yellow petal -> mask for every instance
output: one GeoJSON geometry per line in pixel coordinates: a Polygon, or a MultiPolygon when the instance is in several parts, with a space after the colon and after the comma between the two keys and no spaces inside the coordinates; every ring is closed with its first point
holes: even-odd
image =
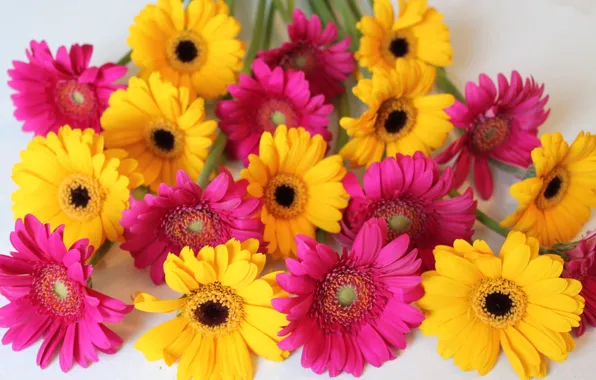
{"type": "Polygon", "coordinates": [[[138,339],[134,346],[138,350],[142,352],[148,361],[155,361],[164,358],[164,348],[168,346],[175,341],[187,325],[187,321],[182,317],[177,317],[175,318],[155,327],[147,332],[138,339]]]}
{"type": "Polygon", "coordinates": [[[135,308],[140,311],[158,313],[171,313],[179,310],[186,304],[187,298],[180,298],[173,300],[161,300],[158,298],[146,293],[138,293],[135,298],[134,303],[135,308]]]}
{"type": "Polygon", "coordinates": [[[250,348],[254,353],[271,361],[280,362],[286,359],[289,355],[288,351],[283,351],[277,346],[277,342],[272,339],[256,328],[246,322],[240,326],[240,333],[250,348]]]}

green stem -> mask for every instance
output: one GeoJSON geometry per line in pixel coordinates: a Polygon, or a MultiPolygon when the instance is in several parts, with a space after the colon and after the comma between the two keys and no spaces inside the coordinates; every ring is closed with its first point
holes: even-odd
{"type": "Polygon", "coordinates": [[[117,61],[116,64],[121,65],[127,65],[131,60],[131,56],[132,50],[129,50],[126,54],[117,61]]]}
{"type": "Polygon", "coordinates": [[[356,20],[360,20],[362,18],[362,14],[359,7],[356,3],[355,0],[348,0],[348,3],[351,10],[356,20]]]}
{"type": "Polygon", "coordinates": [[[287,0],[287,9],[289,14],[292,15],[294,11],[295,5],[295,1],[293,0],[287,0]]]}
{"type": "Polygon", "coordinates": [[[88,263],[88,264],[93,266],[94,268],[110,250],[114,243],[108,240],[104,240],[106,241],[96,250],[91,258],[88,263]]]}
{"type": "Polygon", "coordinates": [[[272,4],[270,6],[270,13],[272,13],[272,8],[273,8],[277,9],[282,17],[282,18],[286,24],[290,23],[292,21],[292,17],[291,15],[282,4],[281,0],[273,0],[272,4]]]}
{"type": "Polygon", "coordinates": [[[308,0],[311,9],[313,13],[318,15],[321,20],[323,25],[327,25],[335,16],[331,12],[324,0],[308,0]]]}
{"type": "Polygon", "coordinates": [[[316,234],[316,240],[320,243],[325,243],[326,239],[326,233],[325,231],[321,229],[317,229],[316,234]]]}
{"type": "MultiPolygon", "coordinates": [[[[337,26],[339,25],[339,21],[336,15],[330,2],[330,0],[318,0],[323,3],[325,3],[324,4],[328,11],[331,16],[331,21],[333,21],[336,25],[337,26]]],[[[325,27],[325,25],[322,26],[325,27]]]]}
{"type": "MultiPolygon", "coordinates": [[[[480,210],[478,208],[475,213],[476,213],[476,219],[487,227],[503,237],[507,237],[510,231],[507,229],[500,226],[499,222],[498,222],[480,210]]],[[[452,190],[449,194],[450,198],[454,198],[462,195],[456,190],[452,190]]]]}
{"type": "Polygon", "coordinates": [[[230,15],[233,15],[234,12],[235,0],[225,0],[225,1],[228,6],[230,11],[230,15]]]}
{"type": "Polygon", "coordinates": [[[145,186],[140,186],[134,189],[133,189],[131,193],[135,200],[143,200],[146,194],[150,193],[150,191],[149,187],[145,186]]]}
{"type": "Polygon", "coordinates": [[[253,30],[252,39],[249,47],[247,51],[243,72],[250,75],[252,62],[253,61],[261,44],[261,40],[264,26],[265,10],[266,0],[259,0],[257,12],[254,24],[253,25],[253,30]]]}
{"type": "MultiPolygon", "coordinates": [[[[341,120],[342,117],[346,117],[350,115],[350,111],[349,102],[347,91],[344,91],[339,98],[337,107],[338,109],[338,120],[341,120]]],[[[338,126],[338,130],[335,149],[335,153],[338,154],[343,146],[348,142],[348,137],[347,132],[341,125],[338,126]]]]}
{"type": "Polygon", "coordinates": [[[211,150],[206,160],[202,170],[196,183],[204,190],[209,182],[211,174],[212,174],[223,153],[225,146],[227,142],[227,136],[222,132],[220,132],[211,148],[211,150]]]}
{"type": "Polygon", "coordinates": [[[436,84],[439,89],[444,93],[452,94],[459,102],[465,103],[465,98],[459,90],[451,81],[448,77],[445,68],[439,67],[436,71],[436,84]]]}
{"type": "Polygon", "coordinates": [[[504,171],[512,174],[518,177],[523,178],[524,178],[526,174],[526,170],[510,165],[494,159],[493,158],[489,158],[489,163],[494,166],[504,171]]]}
{"type": "Polygon", "coordinates": [[[277,9],[275,5],[271,4],[269,7],[266,18],[266,22],[265,33],[263,41],[262,50],[266,50],[270,48],[273,31],[273,27],[275,16],[277,9]]]}
{"type": "Polygon", "coordinates": [[[373,11],[374,14],[374,0],[369,0],[369,2],[370,6],[373,11]]]}
{"type": "Polygon", "coordinates": [[[345,37],[346,35],[350,36],[351,40],[350,51],[356,51],[358,47],[358,43],[360,34],[356,27],[357,19],[346,0],[334,0],[336,7],[339,8],[342,18],[343,24],[343,28],[340,27],[340,31],[342,32],[342,37],[345,37]]]}

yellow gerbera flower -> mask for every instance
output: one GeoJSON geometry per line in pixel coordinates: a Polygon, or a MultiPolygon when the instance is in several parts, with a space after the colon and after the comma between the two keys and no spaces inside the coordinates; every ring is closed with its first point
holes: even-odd
{"type": "Polygon", "coordinates": [[[438,246],[434,251],[436,262],[436,270],[422,274],[425,294],[417,304],[425,311],[426,317],[420,328],[425,335],[435,335],[439,338],[438,352],[445,359],[453,357],[455,364],[465,371],[476,370],[481,375],[487,374],[494,366],[502,348],[519,378],[543,377],[546,373],[546,358],[559,362],[566,360],[568,353],[575,347],[569,332],[574,327],[578,327],[585,300],[579,294],[582,287],[578,280],[559,278],[563,270],[563,262],[548,256],[539,256],[539,244],[536,239],[519,232],[511,232],[502,246],[499,257],[495,257],[485,242],[475,243],[473,247],[463,240],[456,241],[453,247],[438,246]]]}
{"type": "Polygon", "coordinates": [[[372,78],[359,81],[352,92],[370,108],[358,119],[345,117],[340,120],[341,127],[346,129],[348,135],[355,137],[341,149],[340,154],[354,167],[367,166],[382,159],[384,155],[393,156],[397,153],[410,155],[419,150],[428,156],[434,150],[442,146],[453,126],[448,115],[444,110],[454,103],[454,96],[447,94],[427,95],[433,85],[435,78],[435,69],[416,61],[398,60],[394,70],[375,69],[372,78]]]}
{"type": "Polygon", "coordinates": [[[244,43],[236,38],[241,28],[240,23],[229,14],[229,7],[221,0],[192,0],[185,11],[182,0],[158,0],[157,4],[147,5],[135,19],[130,29],[130,35],[127,42],[132,49],[131,60],[141,68],[141,76],[148,77],[150,73],[157,71],[176,86],[189,88],[191,99],[198,95],[209,100],[225,94],[229,85],[237,82],[238,73],[242,68],[242,60],[245,53],[244,43]]]}
{"type": "Polygon", "coordinates": [[[264,205],[261,211],[261,219],[265,226],[264,233],[264,240],[269,243],[268,251],[276,257],[286,258],[296,253],[295,236],[300,234],[315,238],[315,226],[332,233],[340,232],[341,210],[347,206],[348,195],[341,182],[346,173],[341,157],[337,155],[324,158],[327,147],[326,143],[320,135],[312,136],[302,128],[288,128],[283,125],[278,127],[273,135],[269,132],[263,133],[260,142],[259,155],[250,154],[249,159],[249,166],[241,171],[241,176],[249,181],[248,192],[252,196],[264,199],[264,205]]]}
{"type": "Polygon", "coordinates": [[[233,239],[216,247],[205,246],[197,255],[186,246],[178,256],[171,253],[164,264],[165,278],[170,288],[185,295],[173,300],[162,300],[145,293],[138,294],[134,302],[136,309],[147,312],[162,313],[176,313],[176,317],[148,331],[135,343],[135,348],[141,351],[149,361],[164,359],[168,367],[181,357],[178,367],[178,380],[203,379],[249,380],[253,378],[252,362],[248,349],[266,359],[279,362],[288,357],[289,353],[278,348],[277,344],[282,338],[277,334],[287,323],[285,316],[272,308],[271,299],[286,295],[276,282],[277,271],[258,278],[265,264],[265,255],[258,253],[259,241],[252,239],[242,242],[233,239]]]}
{"type": "Polygon", "coordinates": [[[64,126],[56,133],[51,132],[45,137],[37,136],[21,154],[21,162],[13,166],[12,177],[18,188],[12,195],[14,218],[22,218],[27,214],[33,214],[44,223],[49,223],[53,229],[65,224],[64,238],[67,247],[82,238],[89,238],[90,244],[97,248],[107,239],[114,241],[120,240],[123,229],[119,222],[123,211],[129,207],[130,189],[140,185],[143,180],[142,175],[136,172],[137,161],[127,157],[126,152],[119,150],[104,150],[103,138],[91,129],[82,130],[64,126]]]}
{"type": "Polygon", "coordinates": [[[170,82],[162,80],[159,73],[153,73],[148,81],[137,78],[130,78],[128,89],[115,91],[109,99],[110,106],[102,116],[101,121],[107,146],[113,148],[122,148],[139,161],[139,170],[144,176],[146,185],[155,192],[162,181],[170,186],[175,185],[176,170],[183,169],[194,179],[198,178],[215,137],[216,122],[212,120],[205,121],[204,100],[199,98],[190,103],[187,88],[177,88],[170,82]]]}
{"type": "Polygon", "coordinates": [[[399,15],[395,20],[393,8],[390,0],[375,0],[373,9],[375,17],[364,16],[357,25],[363,36],[360,41],[360,47],[355,56],[361,66],[371,69],[378,67],[387,69],[394,68],[396,60],[404,59],[420,61],[431,65],[444,67],[452,64],[452,48],[449,40],[450,34],[449,30],[442,20],[443,16],[433,8],[428,8],[427,0],[399,0],[399,15]]]}
{"type": "Polygon", "coordinates": [[[541,147],[532,150],[532,160],[536,173],[535,177],[526,179],[510,187],[510,193],[520,203],[517,210],[501,222],[502,226],[523,232],[538,239],[543,246],[551,246],[560,242],[567,242],[581,232],[582,227],[590,218],[592,207],[596,207],[596,136],[581,131],[570,147],[564,140],[559,132],[552,134],[544,134],[541,138],[541,147]]]}

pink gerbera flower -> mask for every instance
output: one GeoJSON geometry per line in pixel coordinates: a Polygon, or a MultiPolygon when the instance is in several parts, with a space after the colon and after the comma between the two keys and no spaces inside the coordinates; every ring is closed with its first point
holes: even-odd
{"type": "Polygon", "coordinates": [[[312,96],[303,72],[284,72],[282,68],[278,67],[271,70],[262,60],[256,60],[253,65],[254,78],[247,75],[240,75],[240,85],[229,85],[228,90],[235,100],[225,100],[218,103],[216,111],[217,117],[221,120],[219,126],[229,139],[227,149],[233,159],[241,159],[246,161],[249,154],[258,154],[258,147],[261,135],[265,131],[273,131],[279,125],[285,125],[290,128],[303,127],[312,135],[320,134],[328,142],[333,135],[328,131],[329,116],[333,111],[333,106],[325,103],[323,95],[312,96]]]}
{"type": "Polygon", "coordinates": [[[164,283],[164,272],[163,265],[169,253],[178,253],[187,246],[197,253],[204,246],[215,246],[223,244],[233,237],[241,241],[251,238],[262,240],[264,226],[257,216],[262,202],[256,198],[247,198],[247,180],[241,180],[235,183],[230,173],[223,171],[203,190],[183,171],[177,171],[176,186],[171,187],[161,183],[157,195],[147,194],[143,201],[134,201],[130,209],[123,212],[121,223],[124,228],[125,241],[120,247],[130,252],[134,258],[135,266],[141,268],[151,267],[150,275],[155,284],[164,283]]]}
{"type": "Polygon", "coordinates": [[[85,263],[93,251],[86,239],[80,240],[67,249],[63,241],[64,225],[51,232],[50,224],[43,224],[30,214],[23,220],[17,220],[14,232],[9,236],[15,251],[5,256],[0,254],[0,292],[11,302],[0,309],[0,328],[9,328],[2,340],[3,345],[11,344],[14,351],[23,350],[42,338],[43,342],[37,354],[37,365],[45,369],[58,351],[61,370],[67,372],[75,362],[85,368],[92,362],[98,362],[97,351],[113,355],[122,344],[122,339],[102,323],[119,323],[132,308],[122,302],[88,288],[87,283],[93,268],[85,263]]]}
{"type": "Polygon", "coordinates": [[[449,167],[442,174],[436,162],[431,158],[427,158],[420,152],[416,152],[413,157],[399,154],[395,157],[389,157],[378,163],[373,163],[367,170],[364,176],[364,190],[353,173],[348,173],[344,179],[344,185],[351,197],[342,221],[342,230],[337,239],[345,246],[350,245],[366,221],[372,218],[382,218],[387,221],[389,228],[389,240],[395,239],[405,232],[410,236],[411,248],[417,248],[427,269],[434,269],[434,259],[432,251],[436,245],[451,245],[455,239],[470,239],[473,233],[472,229],[475,219],[476,202],[470,189],[460,196],[450,199],[443,199],[452,187],[452,172],[449,167]]]}
{"type": "Polygon", "coordinates": [[[313,15],[309,21],[300,9],[295,9],[293,15],[293,23],[288,25],[288,32],[291,42],[284,43],[280,48],[263,51],[257,56],[262,59],[272,68],[280,66],[287,70],[301,71],[305,73],[306,78],[310,85],[311,92],[315,95],[323,94],[327,102],[331,101],[346,90],[341,82],[345,81],[354,70],[356,65],[353,55],[349,50],[350,38],[348,37],[339,42],[334,44],[338,37],[338,30],[334,22],[329,22],[323,31],[320,19],[317,15],[313,15]]]}
{"type": "Polygon", "coordinates": [[[101,131],[100,119],[108,104],[108,100],[112,92],[121,87],[112,83],[125,75],[127,71],[126,67],[110,63],[97,67],[88,67],[93,50],[91,45],[73,45],[68,52],[65,46],[59,47],[55,59],[45,41],[39,42],[31,41],[30,50],[26,52],[29,62],[13,61],[14,68],[8,71],[10,78],[8,85],[19,92],[11,96],[16,109],[14,114],[17,119],[25,122],[22,130],[44,136],[51,132],[57,132],[62,125],[69,125],[74,129],[92,128],[97,132],[101,131]]]}
{"type": "Polygon", "coordinates": [[[583,313],[581,315],[581,319],[579,327],[574,330],[578,337],[584,334],[588,325],[596,326],[596,232],[586,237],[575,247],[566,253],[570,260],[565,263],[565,268],[563,273],[563,277],[578,279],[582,284],[582,289],[580,294],[585,300],[585,305],[583,313]]]}
{"type": "Polygon", "coordinates": [[[456,188],[462,185],[468,175],[473,161],[475,186],[482,198],[489,199],[493,192],[493,180],[489,165],[489,158],[526,169],[531,163],[531,151],[541,143],[537,137],[538,129],[548,117],[550,110],[544,110],[549,97],[544,95],[544,85],[537,85],[533,78],[526,79],[525,84],[517,70],[512,72],[510,83],[502,73],[498,75],[499,92],[492,80],[483,73],[479,78],[479,85],[469,81],[466,87],[466,105],[458,101],[446,110],[455,126],[463,129],[465,133],[437,157],[437,163],[444,164],[457,155],[455,163],[454,186],[456,188]]]}
{"type": "Polygon", "coordinates": [[[422,297],[421,278],[417,273],[421,264],[415,249],[409,252],[409,236],[405,234],[387,244],[388,230],[385,222],[380,219],[372,219],[363,226],[349,252],[345,251],[341,257],[327,246],[305,236],[296,237],[298,260],[287,259],[286,263],[290,274],[278,274],[277,280],[282,289],[290,293],[291,297],[274,299],[272,303],[275,309],[288,315],[289,325],[279,332],[280,336],[289,335],[278,344],[283,350],[294,350],[303,346],[302,357],[302,366],[320,374],[327,369],[332,377],[344,372],[357,376],[362,374],[365,361],[377,367],[396,357],[392,348],[406,349],[406,335],[412,328],[418,327],[424,318],[423,313],[408,304],[422,297]]]}

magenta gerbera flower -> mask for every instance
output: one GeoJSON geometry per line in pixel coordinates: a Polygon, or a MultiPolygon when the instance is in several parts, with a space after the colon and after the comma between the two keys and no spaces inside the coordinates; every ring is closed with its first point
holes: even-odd
{"type": "Polygon", "coordinates": [[[122,344],[122,339],[105,326],[104,322],[119,323],[132,308],[120,301],[88,288],[87,283],[93,268],[85,263],[93,251],[86,239],[80,240],[67,249],[63,241],[64,225],[51,232],[50,224],[43,224],[30,214],[24,220],[18,219],[10,239],[15,250],[8,255],[0,255],[0,291],[10,302],[0,309],[0,328],[9,328],[2,340],[2,344],[12,344],[13,351],[20,351],[30,346],[40,338],[44,341],[37,354],[37,365],[43,369],[47,367],[55,354],[59,352],[59,360],[62,371],[67,372],[76,363],[85,368],[92,362],[98,362],[97,351],[113,355],[122,344]]]}
{"type": "Polygon", "coordinates": [[[50,132],[57,132],[62,125],[69,125],[74,129],[93,128],[97,133],[101,131],[100,119],[108,104],[108,100],[112,92],[121,87],[112,83],[125,75],[127,71],[126,67],[110,63],[97,67],[88,67],[93,50],[91,45],[72,45],[69,52],[65,46],[58,48],[55,59],[45,41],[39,42],[32,41],[26,54],[29,62],[13,61],[14,68],[8,71],[10,78],[8,85],[18,92],[11,97],[16,108],[14,115],[20,121],[24,121],[23,131],[45,136],[50,132]]]}
{"type": "Polygon", "coordinates": [[[221,172],[203,191],[184,171],[177,171],[176,186],[160,185],[157,196],[149,194],[141,201],[134,201],[130,209],[123,212],[121,223],[124,228],[124,242],[120,247],[132,254],[136,268],[151,267],[150,276],[155,284],[164,283],[164,272],[163,265],[169,252],[178,254],[186,246],[197,252],[206,245],[213,246],[223,244],[233,237],[241,241],[253,238],[262,241],[264,227],[257,215],[261,206],[260,198],[247,198],[247,180],[235,182],[228,171],[221,172]]]}
{"type": "Polygon", "coordinates": [[[296,237],[298,260],[287,259],[286,263],[290,274],[277,275],[278,285],[293,296],[286,298],[279,298],[272,301],[275,309],[286,314],[290,324],[279,332],[280,336],[289,335],[278,344],[283,350],[294,350],[303,346],[302,357],[302,366],[320,374],[328,368],[330,377],[345,372],[357,376],[361,375],[366,361],[376,367],[396,357],[393,348],[406,349],[406,335],[412,328],[418,327],[424,318],[423,313],[408,304],[422,297],[421,278],[417,273],[421,264],[415,249],[409,252],[409,236],[405,234],[387,244],[388,230],[385,222],[380,219],[371,219],[363,226],[349,251],[345,250],[341,257],[327,246],[305,236],[296,237]]]}
{"type": "Polygon", "coordinates": [[[526,79],[525,84],[518,71],[513,71],[510,83],[502,73],[498,75],[498,91],[492,80],[484,74],[479,76],[479,85],[469,81],[466,86],[466,105],[458,101],[445,111],[451,116],[453,124],[465,131],[464,135],[451,144],[446,150],[437,157],[437,163],[444,164],[457,155],[455,163],[454,185],[456,188],[462,185],[468,175],[473,164],[475,187],[482,198],[489,199],[493,192],[493,180],[489,164],[489,158],[526,169],[531,163],[531,151],[541,144],[537,137],[538,129],[546,120],[551,111],[544,109],[549,97],[544,95],[544,85],[537,85],[533,78],[526,79]]]}
{"type": "Polygon", "coordinates": [[[262,59],[272,68],[280,66],[286,70],[301,71],[305,73],[306,79],[310,84],[311,93],[315,95],[323,94],[327,102],[331,102],[334,98],[344,92],[346,88],[340,83],[346,80],[356,67],[353,55],[349,50],[350,38],[348,37],[339,42],[335,43],[338,37],[338,30],[334,22],[329,22],[323,31],[320,19],[317,15],[313,15],[309,21],[301,10],[295,9],[293,15],[293,22],[288,25],[288,34],[291,42],[286,42],[279,48],[263,51],[257,56],[262,59]]]}
{"type": "Polygon", "coordinates": [[[469,188],[463,195],[450,199],[443,199],[452,187],[452,171],[448,167],[442,174],[436,162],[431,158],[427,158],[420,152],[416,152],[413,157],[399,154],[395,157],[389,157],[378,163],[373,163],[367,170],[364,176],[364,188],[362,188],[353,173],[348,173],[344,179],[344,185],[351,197],[342,221],[342,232],[336,237],[345,247],[350,245],[366,221],[372,218],[382,218],[387,221],[389,228],[389,239],[393,240],[405,232],[410,236],[411,248],[417,248],[427,269],[434,269],[434,259],[432,251],[436,245],[451,245],[455,239],[470,239],[473,233],[472,229],[475,219],[476,201],[473,200],[473,192],[469,188]]]}
{"type": "Polygon", "coordinates": [[[261,60],[256,60],[253,65],[254,78],[247,75],[240,75],[240,85],[231,85],[227,88],[235,100],[225,100],[218,103],[216,110],[217,117],[221,120],[219,126],[229,139],[227,148],[228,152],[233,159],[247,160],[249,153],[258,154],[258,147],[261,135],[265,131],[273,132],[278,125],[285,125],[289,128],[302,127],[312,135],[320,134],[327,141],[331,140],[332,134],[327,128],[329,121],[329,116],[333,111],[332,104],[326,104],[322,95],[312,96],[303,72],[284,72],[282,68],[277,67],[272,70],[261,60]]]}
{"type": "Polygon", "coordinates": [[[566,253],[569,259],[565,264],[563,277],[578,279],[582,284],[582,289],[579,294],[585,299],[585,305],[583,313],[581,315],[581,319],[579,327],[574,330],[578,337],[584,334],[588,325],[596,326],[596,231],[585,238],[576,246],[566,253]]]}

